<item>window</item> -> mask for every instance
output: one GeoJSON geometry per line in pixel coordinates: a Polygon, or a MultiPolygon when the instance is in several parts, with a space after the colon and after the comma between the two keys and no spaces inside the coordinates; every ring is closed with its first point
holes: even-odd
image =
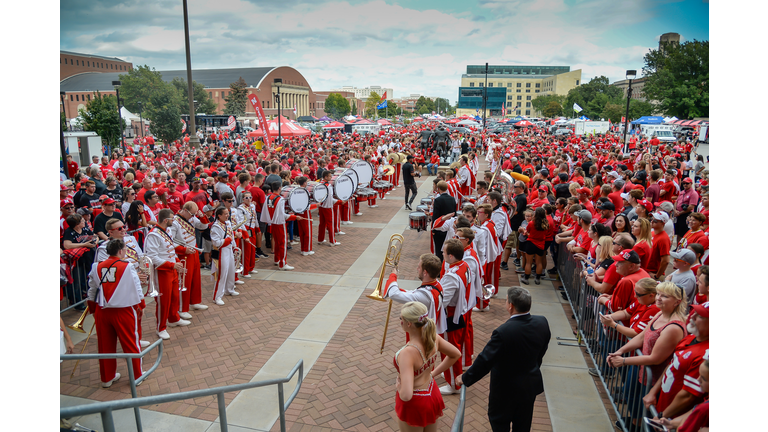
{"type": "Polygon", "coordinates": [[[526,83],[526,88],[530,88],[531,87],[531,83],[526,83]]]}
{"type": "Polygon", "coordinates": [[[87,95],[88,102],[89,101],[91,100],[90,95],[87,95]]]}
{"type": "Polygon", "coordinates": [[[518,95],[517,98],[517,100],[522,100],[522,96],[520,95],[518,95]]]}
{"type": "Polygon", "coordinates": [[[526,89],[525,91],[526,93],[530,93],[530,89],[526,89]]]}
{"type": "Polygon", "coordinates": [[[212,92],[207,92],[209,93],[209,97],[212,98],[213,96],[212,92]]]}
{"type": "Polygon", "coordinates": [[[535,88],[540,88],[540,83],[536,83],[535,86],[535,88]]]}
{"type": "Polygon", "coordinates": [[[541,91],[537,89],[536,91],[535,89],[535,93],[539,93],[541,91]]]}
{"type": "Polygon", "coordinates": [[[79,66],[79,60],[76,60],[76,65],[79,66]]]}
{"type": "Polygon", "coordinates": [[[110,64],[110,69],[114,69],[114,64],[110,64]]]}
{"type": "Polygon", "coordinates": [[[479,85],[479,87],[484,87],[484,83],[480,82],[479,85]]]}
{"type": "Polygon", "coordinates": [[[516,85],[517,88],[520,88],[521,87],[521,83],[518,82],[516,85]]]}
{"type": "Polygon", "coordinates": [[[512,87],[512,83],[507,83],[507,87],[512,87]]]}
{"type": "Polygon", "coordinates": [[[90,63],[88,60],[87,65],[89,67],[90,67],[90,63]]]}
{"type": "Polygon", "coordinates": [[[526,115],[530,115],[531,111],[530,113],[530,110],[526,110],[525,113],[526,115]]]}
{"type": "Polygon", "coordinates": [[[67,64],[67,60],[65,57],[64,62],[64,64],[67,65],[68,63],[67,64]]]}
{"type": "Polygon", "coordinates": [[[491,82],[490,84],[489,82],[489,87],[493,87],[493,82],[491,82]]]}
{"type": "Polygon", "coordinates": [[[531,102],[526,102],[526,107],[528,107],[526,108],[531,107],[531,102]]]}
{"type": "Polygon", "coordinates": [[[530,101],[532,97],[530,96],[526,96],[526,100],[529,100],[530,101]]]}
{"type": "Polygon", "coordinates": [[[470,82],[469,85],[470,87],[474,87],[474,82],[470,82]]]}
{"type": "Polygon", "coordinates": [[[576,86],[580,85],[579,84],[579,80],[576,80],[576,86]]]}
{"type": "Polygon", "coordinates": [[[70,94],[70,101],[74,101],[74,96],[70,94]]]}
{"type": "Polygon", "coordinates": [[[79,95],[75,95],[76,101],[79,101],[79,95]]]}
{"type": "Polygon", "coordinates": [[[521,92],[521,89],[517,89],[516,92],[519,93],[521,92]]]}

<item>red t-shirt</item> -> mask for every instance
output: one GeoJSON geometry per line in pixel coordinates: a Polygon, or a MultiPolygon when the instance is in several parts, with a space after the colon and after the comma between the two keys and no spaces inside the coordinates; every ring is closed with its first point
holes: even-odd
{"type": "Polygon", "coordinates": [[[207,193],[202,189],[196,192],[190,191],[186,194],[184,198],[184,202],[195,202],[201,212],[203,208],[208,202],[207,193]]]}
{"type": "Polygon", "coordinates": [[[622,212],[622,211],[624,207],[623,203],[623,199],[621,197],[621,191],[616,191],[618,192],[612,192],[612,193],[608,195],[608,197],[614,205],[615,209],[615,214],[617,215],[622,212]]]}
{"type": "Polygon", "coordinates": [[[266,200],[266,196],[264,192],[260,187],[253,186],[248,189],[251,193],[253,198],[253,203],[255,204],[257,213],[260,213],[266,200]]]}
{"type": "Polygon", "coordinates": [[[652,241],[651,255],[645,268],[649,273],[656,273],[659,269],[660,262],[662,257],[669,255],[671,244],[668,234],[663,230],[658,234],[654,234],[652,241]]]}
{"type": "Polygon", "coordinates": [[[638,241],[633,248],[633,249],[639,256],[641,260],[641,268],[647,268],[647,265],[650,258],[651,252],[651,246],[647,242],[643,241],[638,241]]]}
{"type": "Polygon", "coordinates": [[[644,330],[652,318],[661,310],[654,304],[648,306],[642,305],[636,300],[626,309],[631,315],[629,322],[629,326],[638,333],[638,334],[644,330]]]}
{"type": "Polygon", "coordinates": [[[634,286],[638,280],[649,277],[649,273],[641,269],[630,275],[623,277],[618,283],[615,288],[611,298],[605,305],[613,312],[626,309],[631,305],[635,298],[634,286]]]}
{"type": "Polygon", "coordinates": [[[683,389],[695,397],[701,398],[703,394],[698,380],[699,376],[699,368],[702,362],[709,358],[709,340],[695,343],[695,335],[688,335],[680,341],[676,348],[671,361],[662,378],[661,390],[660,390],[656,407],[659,412],[665,410],[671,403],[679,391],[683,389]]]}
{"type": "Polygon", "coordinates": [[[695,243],[701,244],[705,249],[708,249],[708,237],[705,235],[704,230],[700,229],[699,231],[693,232],[689,229],[679,242],[679,248],[683,249],[688,247],[688,245],[695,243]]]}
{"type": "Polygon", "coordinates": [[[612,286],[605,294],[612,294],[614,291],[617,283],[621,280],[622,276],[616,272],[616,266],[613,262],[606,271],[603,276],[602,282],[608,284],[612,286]]]}
{"type": "Polygon", "coordinates": [[[592,239],[588,236],[588,231],[581,230],[575,237],[576,242],[575,246],[578,247],[583,248],[587,251],[591,250],[592,244],[592,239]]]}
{"type": "Polygon", "coordinates": [[[527,225],[526,229],[528,233],[527,240],[540,249],[544,249],[545,242],[551,230],[540,230],[536,229],[535,224],[532,222],[527,225]]]}
{"type": "Polygon", "coordinates": [[[174,214],[178,213],[180,209],[182,204],[184,201],[180,192],[176,191],[172,193],[168,191],[166,200],[168,208],[172,210],[174,214]]]}
{"type": "Polygon", "coordinates": [[[661,190],[666,191],[663,195],[660,195],[660,202],[664,202],[666,201],[670,202],[674,202],[673,199],[677,191],[676,187],[672,181],[668,182],[661,183],[661,190]]]}

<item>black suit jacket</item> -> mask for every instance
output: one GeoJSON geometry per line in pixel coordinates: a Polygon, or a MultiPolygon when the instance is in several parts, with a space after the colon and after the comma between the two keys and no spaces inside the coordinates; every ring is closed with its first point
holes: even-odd
{"type": "Polygon", "coordinates": [[[454,198],[447,193],[445,193],[434,199],[433,206],[432,224],[434,227],[434,221],[443,216],[452,213],[456,211],[456,202],[454,198]]]}
{"type": "Polygon", "coordinates": [[[463,384],[469,387],[491,371],[488,414],[504,412],[510,408],[510,403],[519,400],[532,398],[544,391],[540,367],[551,337],[548,322],[544,316],[524,315],[509,319],[493,332],[490,340],[468,370],[462,376],[463,384]]]}

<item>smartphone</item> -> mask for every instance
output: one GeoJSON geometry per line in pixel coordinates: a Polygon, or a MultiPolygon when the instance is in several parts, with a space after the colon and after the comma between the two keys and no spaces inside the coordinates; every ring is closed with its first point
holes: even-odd
{"type": "Polygon", "coordinates": [[[651,426],[653,430],[658,431],[664,432],[668,432],[668,429],[663,425],[659,422],[647,417],[644,417],[644,419],[645,423],[651,426]]]}

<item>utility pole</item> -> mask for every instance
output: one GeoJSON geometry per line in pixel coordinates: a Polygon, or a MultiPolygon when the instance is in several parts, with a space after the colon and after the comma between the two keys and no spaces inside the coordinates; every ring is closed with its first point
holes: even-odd
{"type": "Polygon", "coordinates": [[[187,71],[188,98],[189,114],[189,121],[188,126],[190,137],[189,145],[194,148],[197,149],[201,148],[199,139],[196,133],[195,113],[192,75],[191,66],[191,61],[189,35],[188,13],[187,0],[183,0],[184,36],[185,34],[186,67],[187,71]]]}

